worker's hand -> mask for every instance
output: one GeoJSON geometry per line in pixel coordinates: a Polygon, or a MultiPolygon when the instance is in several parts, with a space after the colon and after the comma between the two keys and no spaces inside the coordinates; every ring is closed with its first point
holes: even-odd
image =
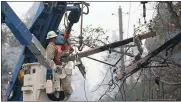
{"type": "Polygon", "coordinates": [[[62,60],[62,61],[70,55],[68,52],[63,52],[60,56],[60,60],[62,60]]]}
{"type": "Polygon", "coordinates": [[[74,49],[71,47],[69,50],[69,54],[73,53],[74,49]]]}

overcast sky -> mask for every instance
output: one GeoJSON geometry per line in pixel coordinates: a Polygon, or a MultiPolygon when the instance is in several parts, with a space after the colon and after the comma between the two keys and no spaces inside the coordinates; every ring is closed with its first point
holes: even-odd
{"type": "MultiPolygon", "coordinates": [[[[131,37],[133,33],[133,25],[136,24],[137,26],[139,17],[143,23],[144,21],[142,14],[143,10],[142,9],[142,5],[140,5],[140,2],[90,2],[90,12],[89,14],[84,16],[83,26],[90,25],[91,23],[93,27],[101,27],[106,30],[110,31],[106,34],[112,37],[111,41],[112,40],[117,40],[119,39],[118,34],[119,25],[118,20],[118,10],[119,6],[121,6],[123,14],[123,30],[124,38],[131,37]],[[113,29],[114,30],[116,31],[116,35],[112,35],[112,34],[113,29]],[[129,20],[129,15],[127,14],[129,11],[129,7],[130,9],[130,18],[129,20]],[[112,15],[113,12],[116,15],[112,15]]],[[[99,93],[91,93],[92,90],[95,89],[95,86],[102,81],[103,76],[101,73],[105,74],[104,65],[87,59],[84,60],[87,71],[87,76],[88,80],[85,82],[89,85],[86,88],[87,92],[89,92],[88,97],[89,100],[97,100],[97,94],[99,93]]],[[[85,100],[84,92],[83,87],[83,79],[81,75],[80,74],[76,68],[73,73],[79,73],[79,75],[78,76],[73,78],[73,80],[77,80],[73,83],[74,94],[72,96],[73,99],[78,100],[85,100]],[[82,80],[78,79],[81,78],[82,80]]],[[[32,6],[33,2],[8,2],[13,9],[20,18],[25,14],[26,14],[30,7],[32,6]]],[[[147,11],[147,16],[146,18],[148,22],[152,17],[153,11],[153,3],[148,3],[147,6],[148,10],[147,11]]],[[[78,31],[77,35],[79,32],[80,23],[78,23],[72,28],[78,31]]],[[[96,54],[95,56],[99,58],[102,54],[96,54]]]]}
{"type": "MultiPolygon", "coordinates": [[[[137,23],[139,18],[141,18],[141,21],[144,22],[142,15],[143,10],[142,9],[142,5],[139,3],[141,2],[89,2],[90,4],[89,10],[90,8],[90,12],[89,14],[84,16],[83,26],[84,24],[84,26],[92,24],[95,27],[101,27],[105,29],[118,30],[119,27],[118,22],[118,14],[117,16],[119,6],[121,6],[123,13],[123,24],[124,36],[127,37],[127,33],[130,36],[132,36],[133,32],[133,25],[139,23],[137,23]],[[130,19],[128,24],[129,15],[125,13],[128,13],[129,11],[129,7],[130,9],[130,19]],[[112,15],[113,12],[116,15],[112,15]],[[129,23],[129,27],[128,29],[128,25],[129,23]]],[[[17,15],[21,18],[23,14],[25,14],[33,4],[33,2],[8,2],[12,8],[13,8],[17,15]]],[[[146,7],[147,7],[147,16],[146,18],[148,22],[152,17],[153,9],[153,3],[151,2],[149,2],[146,7]]],[[[80,24],[78,23],[74,26],[74,29],[77,28],[77,30],[80,26],[80,24]]]]}

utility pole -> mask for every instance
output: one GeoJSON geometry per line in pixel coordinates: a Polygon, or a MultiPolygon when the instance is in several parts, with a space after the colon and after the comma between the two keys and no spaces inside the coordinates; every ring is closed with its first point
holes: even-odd
{"type": "MultiPolygon", "coordinates": [[[[122,17],[122,9],[120,5],[118,10],[119,18],[119,31],[120,41],[123,40],[123,30],[122,17]]],[[[124,72],[125,67],[124,69],[124,56],[121,60],[121,66],[124,72]]],[[[120,52],[124,52],[124,47],[122,45],[120,50],[122,51],[120,52]]]]}
{"type": "MultiPolygon", "coordinates": [[[[123,39],[123,29],[122,16],[122,9],[120,5],[118,9],[119,25],[119,31],[120,41],[124,40],[123,39]]],[[[123,71],[125,71],[125,64],[123,63],[125,63],[124,59],[125,57],[124,54],[121,60],[121,71],[125,72],[123,71]]],[[[121,46],[120,51],[123,52],[124,52],[124,46],[121,46]]],[[[126,88],[126,79],[124,83],[123,82],[123,87],[126,88]]],[[[126,94],[124,91],[125,99],[124,101],[126,101],[126,94]]]]}

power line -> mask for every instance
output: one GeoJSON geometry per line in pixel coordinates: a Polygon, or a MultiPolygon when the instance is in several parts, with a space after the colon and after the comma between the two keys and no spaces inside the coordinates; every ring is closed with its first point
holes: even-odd
{"type": "Polygon", "coordinates": [[[111,67],[109,68],[107,69],[109,70],[107,70],[105,75],[100,85],[93,91],[91,92],[95,92],[98,88],[99,89],[102,84],[104,81],[107,75],[110,68],[113,68],[111,67]]]}
{"type": "Polygon", "coordinates": [[[139,74],[138,78],[137,78],[135,83],[129,91],[127,91],[127,93],[133,90],[137,84],[140,78],[143,71],[143,70],[142,68],[139,74]]]}
{"type": "MultiPolygon", "coordinates": [[[[115,99],[114,99],[108,95],[107,94],[108,92],[112,92],[116,87],[116,86],[120,87],[119,86],[118,84],[114,82],[113,73],[111,70],[111,68],[108,69],[110,69],[111,77],[112,77],[110,81],[107,83],[109,83],[108,86],[109,86],[106,91],[105,91],[103,95],[100,95],[102,96],[98,99],[100,100],[106,95],[110,98],[115,101],[115,99]],[[112,88],[111,87],[114,85],[114,87],[112,88]],[[111,88],[113,90],[110,91],[111,88]]],[[[120,88],[119,87],[119,89],[120,89],[120,88]]],[[[121,93],[121,95],[122,95],[122,94],[121,93]]]]}
{"type": "Polygon", "coordinates": [[[114,65],[107,63],[103,61],[101,61],[91,57],[86,57],[86,58],[94,60],[99,62],[110,66],[114,66],[114,65]]]}
{"type": "Polygon", "coordinates": [[[84,89],[86,101],[88,101],[88,99],[86,93],[86,87],[85,89],[86,85],[86,82],[85,84],[86,80],[85,78],[84,83],[84,89]]]}

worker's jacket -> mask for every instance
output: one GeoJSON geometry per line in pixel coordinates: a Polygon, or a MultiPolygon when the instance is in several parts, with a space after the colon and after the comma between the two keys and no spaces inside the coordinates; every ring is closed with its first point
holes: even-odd
{"type": "Polygon", "coordinates": [[[53,42],[49,42],[49,43],[46,50],[47,54],[47,58],[53,60],[54,60],[55,56],[56,52],[57,54],[57,49],[55,43],[53,42]]]}

